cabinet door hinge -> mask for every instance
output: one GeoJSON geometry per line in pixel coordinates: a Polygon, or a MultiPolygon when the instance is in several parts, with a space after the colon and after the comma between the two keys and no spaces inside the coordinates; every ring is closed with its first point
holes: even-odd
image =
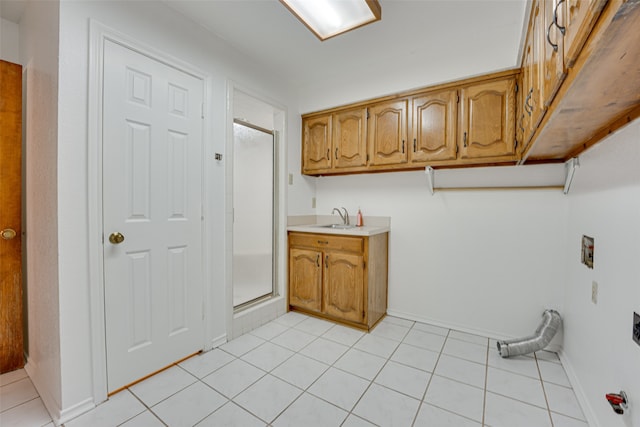
{"type": "Polygon", "coordinates": [[[367,109],[366,107],[366,119],[368,120],[370,116],[369,111],[368,107],[367,109]]]}

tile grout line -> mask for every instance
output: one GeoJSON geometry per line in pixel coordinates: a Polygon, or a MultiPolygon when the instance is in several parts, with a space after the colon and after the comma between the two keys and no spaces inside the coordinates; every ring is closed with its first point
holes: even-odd
{"type": "Polygon", "coordinates": [[[418,411],[414,417],[412,424],[414,426],[420,411],[422,404],[425,403],[426,395],[428,391],[436,371],[438,364],[443,353],[444,347],[447,340],[452,329],[448,329],[447,334],[443,337],[445,338],[443,342],[433,367],[433,370],[429,379],[421,400],[421,403],[418,411]]]}
{"type": "Polygon", "coordinates": [[[490,339],[487,337],[486,359],[485,368],[485,377],[483,395],[483,403],[481,426],[485,427],[486,413],[487,393],[488,381],[489,359],[490,343],[490,339]]]}
{"type": "Polygon", "coordinates": [[[542,375],[538,361],[538,358],[535,352],[533,354],[537,369],[538,369],[539,377],[545,401],[547,408],[547,413],[549,417],[551,427],[554,427],[554,424],[549,403],[547,394],[542,376],[542,375]]]}

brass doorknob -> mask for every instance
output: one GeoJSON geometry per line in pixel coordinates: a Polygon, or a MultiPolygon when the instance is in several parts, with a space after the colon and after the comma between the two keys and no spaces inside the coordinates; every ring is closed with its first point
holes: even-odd
{"type": "Polygon", "coordinates": [[[125,239],[124,235],[119,232],[113,232],[115,233],[111,233],[109,237],[109,242],[113,244],[118,244],[122,243],[125,239]]]}
{"type": "Polygon", "coordinates": [[[16,231],[10,228],[9,228],[1,230],[0,232],[0,236],[5,240],[10,240],[16,237],[17,234],[16,231]]]}

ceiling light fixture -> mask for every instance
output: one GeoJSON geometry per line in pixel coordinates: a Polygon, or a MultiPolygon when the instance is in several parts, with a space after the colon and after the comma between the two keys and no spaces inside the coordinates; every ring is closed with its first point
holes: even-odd
{"type": "Polygon", "coordinates": [[[335,36],[381,19],[381,7],[377,0],[280,0],[298,19],[322,41],[335,36]]]}

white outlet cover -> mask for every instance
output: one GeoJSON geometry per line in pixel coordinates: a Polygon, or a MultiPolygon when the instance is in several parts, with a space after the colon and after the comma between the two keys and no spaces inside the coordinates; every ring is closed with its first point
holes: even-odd
{"type": "Polygon", "coordinates": [[[595,281],[593,281],[592,284],[592,294],[591,298],[593,303],[596,304],[597,304],[598,296],[598,283],[595,281]]]}

